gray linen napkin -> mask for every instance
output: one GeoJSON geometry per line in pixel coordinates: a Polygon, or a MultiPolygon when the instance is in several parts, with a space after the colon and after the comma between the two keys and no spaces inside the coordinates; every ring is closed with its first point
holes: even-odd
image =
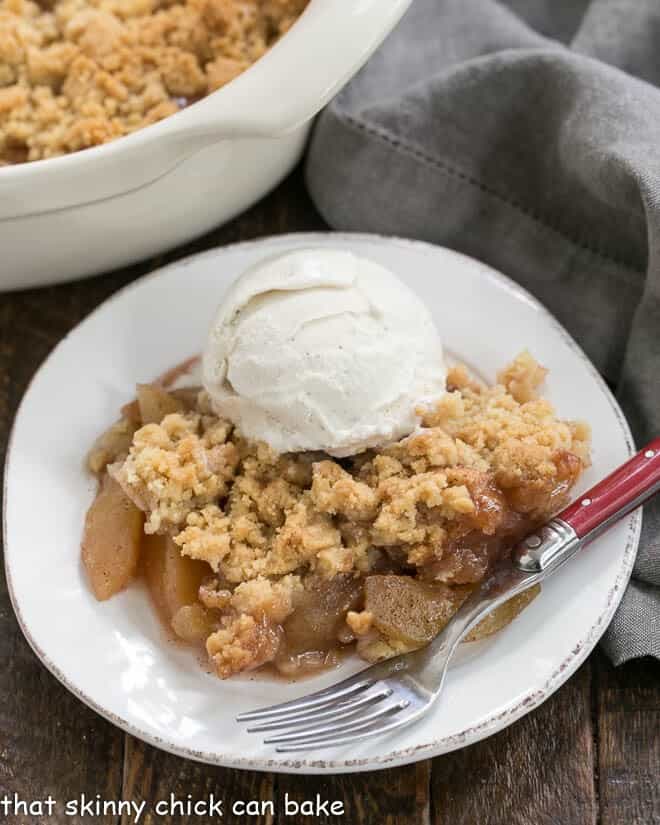
{"type": "MultiPolygon", "coordinates": [[[[306,170],[309,190],[320,212],[335,228],[405,235],[447,245],[483,260],[511,276],[532,291],[574,335],[617,392],[639,445],[660,432],[660,35],[660,2],[653,0],[415,0],[399,26],[361,72],[320,116],[310,146],[306,170]]],[[[604,647],[615,664],[644,655],[660,656],[660,504],[645,511],[642,541],[631,584],[605,637],[604,647]]]]}

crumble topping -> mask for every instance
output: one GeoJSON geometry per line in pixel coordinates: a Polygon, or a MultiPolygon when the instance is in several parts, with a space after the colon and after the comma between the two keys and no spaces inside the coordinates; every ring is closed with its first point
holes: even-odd
{"type": "Polygon", "coordinates": [[[256,668],[272,660],[278,650],[281,636],[281,628],[272,625],[265,620],[258,621],[251,614],[241,614],[223,617],[222,626],[207,638],[206,647],[210,659],[214,665],[219,676],[225,678],[242,671],[256,668]]]}
{"type": "MultiPolygon", "coordinates": [[[[146,516],[145,532],[170,535],[184,559],[206,562],[208,573],[197,594],[212,629],[205,646],[218,674],[223,677],[273,661],[288,672],[308,655],[321,663],[340,644],[356,640],[359,654],[372,661],[419,647],[440,629],[510,544],[562,507],[572,485],[589,461],[589,428],[583,423],[558,420],[551,405],[536,394],[546,372],[526,352],[500,373],[495,387],[481,386],[461,367],[450,370],[446,395],[422,414],[422,427],[396,444],[341,460],[310,453],[277,455],[267,445],[246,440],[232,425],[213,414],[204,391],[185,409],[136,429],[127,455],[108,467],[111,475],[146,516]]],[[[504,626],[515,612],[494,617],[483,633],[504,626]]]]}
{"type": "Polygon", "coordinates": [[[101,144],[162,119],[229,82],[259,58],[289,28],[304,9],[308,0],[99,0],[55,0],[46,3],[29,0],[0,0],[0,165],[48,158],[101,144]]]}
{"type": "Polygon", "coordinates": [[[369,611],[364,610],[359,612],[353,611],[348,611],[346,618],[346,621],[351,630],[356,637],[365,636],[370,632],[373,625],[374,619],[373,613],[369,611]]]}
{"type": "Polygon", "coordinates": [[[334,461],[326,460],[315,463],[313,467],[311,494],[312,503],[317,510],[334,516],[341,515],[352,521],[360,522],[373,520],[377,511],[378,501],[375,491],[365,483],[357,480],[334,461]]]}
{"type": "Polygon", "coordinates": [[[244,582],[238,585],[233,592],[230,603],[232,607],[240,613],[247,613],[258,619],[265,618],[275,623],[281,623],[293,613],[296,595],[304,588],[300,576],[288,575],[276,581],[272,581],[261,576],[244,582]]]}
{"type": "Polygon", "coordinates": [[[162,532],[183,522],[190,512],[227,494],[228,482],[233,476],[240,458],[239,451],[235,443],[225,441],[231,429],[226,422],[195,414],[172,413],[166,416],[160,424],[147,424],[135,432],[132,445],[125,461],[109,466],[109,474],[117,480],[134,503],[148,514],[144,531],[148,533],[162,532]]]}

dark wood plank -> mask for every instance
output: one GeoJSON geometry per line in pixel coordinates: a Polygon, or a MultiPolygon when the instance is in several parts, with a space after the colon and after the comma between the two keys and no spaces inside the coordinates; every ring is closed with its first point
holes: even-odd
{"type": "Polygon", "coordinates": [[[591,709],[591,668],[588,661],[558,692],[539,708],[504,731],[471,747],[434,759],[431,792],[433,825],[474,825],[481,822],[490,825],[596,825],[598,811],[593,771],[594,761],[591,709]]]}
{"type": "MultiPolygon", "coordinates": [[[[127,735],[125,755],[124,799],[145,802],[144,814],[139,821],[144,825],[185,825],[193,821],[202,825],[221,822],[230,825],[248,822],[255,825],[273,825],[275,804],[274,778],[272,774],[233,770],[204,765],[164,753],[127,735]],[[271,802],[274,811],[269,811],[267,804],[262,813],[249,813],[248,803],[271,802]],[[188,803],[202,803],[197,809],[188,809],[188,803]],[[220,801],[222,807],[213,809],[211,805],[220,801]],[[246,803],[233,813],[232,809],[241,803],[246,803]]],[[[133,815],[123,815],[120,825],[133,825],[133,815]]]]}
{"type": "Polygon", "coordinates": [[[277,825],[287,822],[312,823],[316,825],[338,825],[343,822],[355,825],[430,825],[430,759],[412,765],[375,772],[329,776],[302,776],[278,775],[276,783],[279,816],[276,820],[277,825]],[[282,815],[285,803],[285,794],[293,801],[299,804],[305,800],[313,802],[318,794],[322,800],[343,802],[343,813],[339,815],[302,816],[295,820],[289,819],[282,815]]]}
{"type": "MultiPolygon", "coordinates": [[[[21,823],[42,821],[52,823],[80,823],[89,821],[77,815],[65,816],[64,802],[84,794],[89,798],[99,793],[105,798],[114,798],[121,792],[122,774],[123,738],[121,732],[103,720],[68,693],[40,664],[17,629],[14,617],[10,610],[3,578],[0,588],[0,659],[4,664],[0,672],[0,798],[17,796],[24,801],[43,800],[50,794],[60,803],[48,819],[27,819],[19,809],[9,813],[5,819],[0,809],[0,822],[21,823]]],[[[100,824],[114,821],[99,819],[100,824]]]]}
{"type": "Polygon", "coordinates": [[[611,666],[601,652],[595,655],[596,701],[598,740],[598,781],[601,809],[601,825],[657,825],[660,821],[660,662],[650,658],[634,661],[615,669],[611,666]]]}

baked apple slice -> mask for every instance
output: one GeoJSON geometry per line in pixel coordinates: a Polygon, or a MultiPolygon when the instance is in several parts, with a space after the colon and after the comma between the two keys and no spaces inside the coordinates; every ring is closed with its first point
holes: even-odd
{"type": "Polygon", "coordinates": [[[370,575],[365,582],[365,610],[372,614],[374,627],[386,638],[400,642],[410,649],[420,647],[429,642],[439,633],[470,593],[470,586],[450,587],[444,584],[420,582],[408,576],[392,575],[370,575]]]}
{"type": "MultiPolygon", "coordinates": [[[[469,586],[449,587],[443,584],[420,582],[408,576],[386,575],[372,575],[367,578],[365,584],[365,609],[372,614],[374,627],[385,637],[402,643],[412,649],[428,643],[442,630],[473,589],[469,586]]],[[[540,593],[540,587],[536,586],[514,597],[493,611],[466,636],[466,641],[476,641],[498,632],[511,622],[540,593]]]]}
{"type": "Polygon", "coordinates": [[[181,607],[197,603],[200,584],[210,573],[209,567],[205,562],[197,561],[181,555],[181,550],[168,535],[153,534],[145,535],[143,541],[144,567],[147,583],[153,599],[158,608],[169,622],[181,607]]]}
{"type": "Polygon", "coordinates": [[[177,636],[188,642],[197,642],[205,639],[213,632],[216,623],[211,612],[198,601],[199,588],[203,580],[209,576],[210,568],[206,563],[182,556],[180,549],[168,535],[151,534],[145,536],[143,541],[144,567],[146,579],[153,601],[162,617],[173,629],[177,636]]]}
{"type": "Polygon", "coordinates": [[[96,599],[105,600],[122,590],[134,576],[138,565],[143,524],[143,514],[124,493],[119,484],[106,473],[103,477],[98,494],[87,512],[82,543],[82,558],[96,599]]]}

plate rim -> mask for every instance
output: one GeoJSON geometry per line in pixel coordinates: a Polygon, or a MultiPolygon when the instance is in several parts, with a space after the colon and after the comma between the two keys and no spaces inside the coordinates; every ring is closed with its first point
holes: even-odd
{"type": "Polygon", "coordinates": [[[71,328],[53,348],[32,375],[21,398],[11,425],[4,464],[2,517],[3,561],[7,588],[13,610],[21,632],[40,662],[74,696],[98,714],[125,732],[157,748],[181,757],[206,764],[236,769],[282,773],[335,774],[387,769],[442,755],[475,743],[502,730],[546,701],[582,664],[601,638],[622,598],[631,575],[641,535],[642,513],[640,508],[627,517],[626,543],[615,580],[607,595],[605,608],[584,637],[559,664],[543,686],[528,693],[480,722],[455,734],[377,756],[341,760],[241,757],[184,747],[152,734],[102,706],[71,682],[35,641],[22,615],[14,589],[7,551],[7,495],[9,487],[9,473],[17,422],[35,381],[74,331],[87,324],[107,305],[168,270],[187,266],[193,261],[251,247],[281,245],[295,242],[324,243],[331,237],[340,244],[354,241],[412,247],[426,254],[433,254],[440,249],[481,268],[484,275],[530,303],[563,339],[569,348],[584,364],[615,414],[630,455],[634,454],[636,448],[628,422],[618,402],[598,371],[580,346],[552,313],[530,292],[508,276],[480,260],[442,245],[398,236],[356,232],[295,232],[266,236],[215,247],[180,258],[139,277],[114,292],[71,328]]]}

